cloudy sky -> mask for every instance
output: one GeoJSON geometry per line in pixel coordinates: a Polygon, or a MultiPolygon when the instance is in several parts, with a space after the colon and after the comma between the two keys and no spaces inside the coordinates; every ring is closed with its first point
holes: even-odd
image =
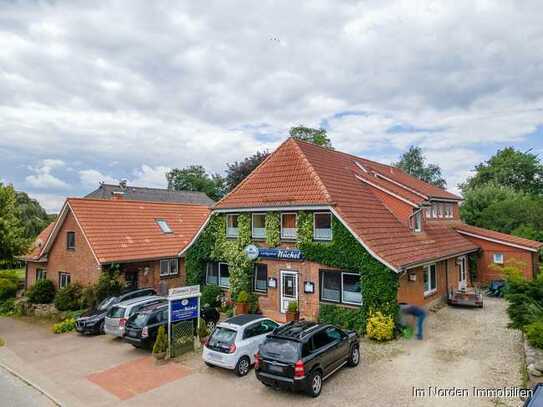
{"type": "Polygon", "coordinates": [[[421,145],[429,159],[443,167],[451,191],[468,175],[473,166],[506,145],[543,152],[543,4],[539,1],[364,1],[131,1],[30,1],[0,1],[0,182],[11,183],[38,199],[50,212],[58,210],[65,196],[79,196],[96,188],[99,181],[113,182],[126,177],[133,185],[165,186],[164,172],[170,168],[202,163],[211,172],[223,172],[226,162],[236,161],[258,150],[272,149],[287,137],[288,128],[297,124],[327,128],[335,148],[384,162],[395,160],[410,144],[421,145]]]}

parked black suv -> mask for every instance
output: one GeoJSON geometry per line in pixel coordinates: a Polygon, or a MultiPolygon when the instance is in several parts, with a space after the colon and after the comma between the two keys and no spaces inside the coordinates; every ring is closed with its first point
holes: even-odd
{"type": "MultiPolygon", "coordinates": [[[[167,328],[168,320],[168,304],[153,304],[141,309],[135,314],[129,317],[125,326],[125,334],[124,339],[136,347],[143,348],[152,349],[155,342],[159,327],[163,325],[167,328]]],[[[201,309],[200,316],[205,322],[210,332],[214,329],[220,317],[219,311],[212,307],[206,307],[201,309]]],[[[196,328],[197,321],[194,319],[194,328],[196,328]]]]}
{"type": "Polygon", "coordinates": [[[258,379],[265,385],[305,392],[312,397],[316,397],[320,394],[322,387],[322,382],[342,367],[346,365],[353,367],[358,365],[360,360],[359,343],[359,337],[355,332],[342,330],[332,325],[301,320],[286,324],[275,329],[260,346],[256,357],[255,372],[258,379]]]}
{"type": "Polygon", "coordinates": [[[115,305],[120,302],[139,297],[151,295],[156,295],[156,291],[151,288],[143,288],[141,289],[133,290],[121,293],[119,296],[114,296],[104,299],[97,307],[82,314],[76,321],[76,329],[79,333],[86,334],[104,334],[104,327],[105,317],[108,311],[115,305]]]}

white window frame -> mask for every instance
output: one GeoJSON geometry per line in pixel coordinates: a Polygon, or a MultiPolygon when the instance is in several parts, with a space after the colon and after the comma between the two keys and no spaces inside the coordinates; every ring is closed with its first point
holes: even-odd
{"type": "Polygon", "coordinates": [[[160,277],[165,277],[177,275],[179,274],[179,263],[177,258],[172,258],[170,259],[164,259],[160,260],[160,268],[159,273],[160,277]],[[167,273],[164,274],[162,271],[162,264],[167,261],[167,273]],[[172,263],[175,262],[176,266],[176,271],[172,273],[172,263]]]}
{"type": "MultiPolygon", "coordinates": [[[[426,287],[424,287],[424,296],[426,297],[431,295],[437,292],[438,282],[438,277],[437,264],[433,264],[425,265],[423,270],[425,274],[427,274],[428,281],[430,282],[430,289],[426,291],[426,287]],[[435,288],[432,288],[431,285],[432,280],[431,279],[431,270],[433,266],[435,270],[435,288]]],[[[423,278],[423,282],[424,284],[424,280],[423,278]]]]}
{"type": "Polygon", "coordinates": [[[344,300],[344,294],[343,296],[344,290],[344,275],[349,275],[358,276],[360,279],[360,274],[349,272],[341,272],[341,286],[340,299],[341,303],[346,304],[359,306],[362,305],[363,300],[361,297],[361,302],[359,303],[347,301],[344,300]]]}
{"type": "Polygon", "coordinates": [[[438,217],[438,208],[437,203],[432,203],[432,217],[433,219],[437,219],[438,217]]]}
{"type": "Polygon", "coordinates": [[[59,288],[63,288],[71,284],[71,277],[70,273],[64,272],[59,272],[59,288]],[[67,277],[70,281],[66,282],[65,281],[63,278],[63,277],[67,277]]]}
{"type": "Polygon", "coordinates": [[[251,217],[251,222],[252,238],[255,239],[265,239],[266,235],[265,226],[263,227],[264,232],[262,236],[256,236],[255,233],[255,226],[254,217],[257,216],[263,216],[264,218],[264,225],[265,225],[266,213],[253,213],[251,217]]]}
{"type": "Polygon", "coordinates": [[[494,265],[495,264],[500,264],[500,265],[504,264],[504,254],[501,252],[495,252],[497,253],[493,253],[493,257],[492,257],[494,265]],[[497,256],[499,256],[501,257],[501,261],[497,261],[497,256]]]}
{"type": "Polygon", "coordinates": [[[323,241],[331,241],[333,237],[332,232],[333,234],[332,227],[332,220],[333,222],[332,213],[330,212],[314,212],[313,215],[313,236],[314,240],[323,241]],[[330,237],[328,238],[318,238],[316,235],[316,215],[329,215],[330,219],[330,237]]]}
{"type": "Polygon", "coordinates": [[[253,291],[257,293],[259,293],[266,294],[267,292],[267,269],[267,265],[264,263],[255,263],[254,268],[253,287],[253,291]],[[256,282],[257,280],[257,269],[259,264],[263,264],[266,265],[266,277],[265,281],[266,285],[266,288],[262,290],[263,289],[258,289],[257,286],[256,282]]]}
{"type": "Polygon", "coordinates": [[[445,217],[450,219],[454,217],[454,209],[453,204],[449,203],[446,203],[445,206],[445,217]]]}
{"type": "Polygon", "coordinates": [[[428,206],[426,207],[425,208],[425,216],[427,219],[431,219],[432,217],[432,206],[428,206]]]}
{"type": "Polygon", "coordinates": [[[36,271],[36,281],[46,280],[47,278],[47,269],[43,268],[37,268],[36,271]]]}
{"type": "MultiPolygon", "coordinates": [[[[217,282],[219,287],[224,288],[230,288],[230,283],[227,284],[229,285],[221,285],[221,265],[224,265],[228,267],[228,264],[224,262],[219,262],[218,265],[218,272],[217,277],[218,275],[218,280],[217,282]]],[[[231,276],[227,277],[230,278],[230,277],[231,276]]]]}
{"type": "Polygon", "coordinates": [[[218,262],[217,265],[217,283],[210,283],[209,280],[209,268],[215,263],[213,262],[208,262],[206,268],[206,280],[205,278],[206,285],[214,285],[218,286],[219,282],[219,271],[218,262]]]}
{"type": "Polygon", "coordinates": [[[281,239],[284,240],[296,240],[297,238],[298,216],[297,212],[283,212],[285,213],[281,213],[281,239]],[[294,215],[295,217],[295,226],[294,228],[295,232],[295,236],[293,237],[289,236],[285,237],[283,233],[283,216],[285,216],[286,215],[294,215]]]}
{"type": "Polygon", "coordinates": [[[342,277],[340,274],[340,283],[339,296],[339,300],[328,299],[323,297],[324,282],[324,278],[326,273],[336,273],[341,274],[341,272],[336,272],[333,270],[323,270],[319,273],[321,274],[321,278],[319,290],[319,296],[321,300],[327,302],[331,302],[341,304],[342,290],[343,286],[342,277]]]}
{"type": "Polygon", "coordinates": [[[169,234],[173,233],[173,231],[168,223],[165,219],[157,219],[155,220],[160,229],[162,233],[169,234]]]}
{"type": "Polygon", "coordinates": [[[231,213],[233,214],[227,214],[226,217],[226,237],[231,238],[235,238],[239,237],[239,214],[235,213],[231,213]],[[235,216],[238,217],[238,227],[236,228],[232,227],[232,228],[229,227],[230,222],[229,221],[230,217],[231,218],[235,216]],[[235,233],[230,233],[231,229],[233,231],[235,230],[235,233]]]}
{"type": "Polygon", "coordinates": [[[422,232],[422,210],[419,210],[415,212],[413,216],[413,228],[414,232],[422,232]]]}

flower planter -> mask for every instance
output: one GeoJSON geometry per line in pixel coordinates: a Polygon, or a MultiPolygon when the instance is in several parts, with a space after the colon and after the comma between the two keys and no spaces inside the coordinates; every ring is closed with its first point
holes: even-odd
{"type": "Polygon", "coordinates": [[[286,314],[286,321],[288,322],[295,321],[299,319],[299,312],[291,312],[287,311],[286,314]]]}
{"type": "Polygon", "coordinates": [[[248,312],[249,304],[245,303],[236,303],[235,306],[235,314],[238,315],[247,314],[248,312]]]}

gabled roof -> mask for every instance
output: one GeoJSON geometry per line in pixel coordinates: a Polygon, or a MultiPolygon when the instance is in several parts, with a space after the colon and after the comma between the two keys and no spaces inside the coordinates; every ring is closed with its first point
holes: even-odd
{"type": "Polygon", "coordinates": [[[508,246],[516,247],[536,252],[543,247],[543,243],[519,237],[498,232],[462,223],[458,222],[453,225],[454,229],[461,234],[490,241],[508,246]]]}
{"type": "Polygon", "coordinates": [[[102,264],[106,263],[154,259],[169,257],[176,257],[179,252],[184,250],[205,223],[211,210],[205,205],[200,205],[120,200],[106,200],[79,198],[68,198],[58,218],[54,228],[46,244],[42,248],[40,256],[44,256],[50,248],[68,212],[71,211],[80,227],[98,263],[102,264]],[[165,220],[173,232],[163,233],[156,220],[165,220]]]}
{"type": "MultiPolygon", "coordinates": [[[[385,171],[389,167],[340,152],[290,138],[285,142],[258,167],[235,189],[215,205],[217,209],[236,209],[241,208],[328,205],[336,215],[367,250],[387,266],[395,270],[446,257],[478,250],[477,246],[458,234],[447,224],[429,225],[423,233],[414,233],[391,213],[376,195],[370,182],[384,188],[385,179],[374,177],[372,170],[385,171]]],[[[420,204],[424,199],[418,195],[393,183],[385,186],[394,193],[420,204]]],[[[427,187],[424,191],[443,198],[457,197],[436,187],[427,187]]],[[[413,188],[420,183],[411,180],[408,187],[413,188]]],[[[401,177],[410,177],[398,171],[401,177]]],[[[396,173],[392,171],[391,176],[397,177],[396,173]]]]}
{"type": "Polygon", "coordinates": [[[41,231],[34,241],[30,251],[27,255],[22,257],[23,260],[30,261],[38,261],[40,258],[40,253],[42,249],[49,237],[53,229],[55,222],[52,222],[46,227],[41,231]]]}
{"type": "Polygon", "coordinates": [[[186,203],[191,204],[206,205],[211,206],[215,202],[203,192],[185,191],[175,191],[166,189],[142,187],[105,184],[101,184],[96,190],[85,196],[85,198],[98,199],[113,199],[116,194],[122,193],[123,199],[130,200],[154,202],[186,203]]]}

